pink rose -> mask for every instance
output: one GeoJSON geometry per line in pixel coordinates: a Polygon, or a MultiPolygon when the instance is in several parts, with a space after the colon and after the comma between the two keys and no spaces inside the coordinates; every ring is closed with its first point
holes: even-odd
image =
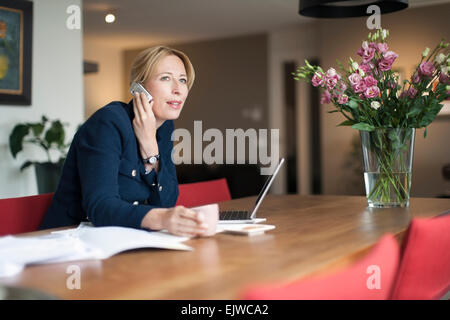
{"type": "Polygon", "coordinates": [[[376,86],[378,82],[374,77],[369,75],[364,78],[364,82],[367,88],[368,87],[376,86]]]}
{"type": "Polygon", "coordinates": [[[388,47],[387,43],[378,43],[377,48],[377,50],[381,53],[386,53],[388,49],[388,47]]]}
{"type": "Polygon", "coordinates": [[[339,83],[339,88],[340,92],[344,93],[347,88],[346,84],[342,81],[339,83]]]}
{"type": "Polygon", "coordinates": [[[327,90],[325,90],[322,95],[321,98],[320,103],[322,104],[326,104],[331,102],[331,95],[329,91],[327,90]]]}
{"type": "Polygon", "coordinates": [[[336,76],[337,74],[336,70],[333,68],[329,68],[326,73],[326,77],[328,78],[332,78],[336,76]]]}
{"type": "Polygon", "coordinates": [[[348,99],[348,96],[344,94],[345,95],[340,95],[338,98],[338,102],[339,104],[343,104],[347,103],[348,99]]]}
{"type": "Polygon", "coordinates": [[[433,63],[431,62],[422,62],[419,67],[419,71],[421,75],[427,77],[431,77],[435,69],[433,63]]]}
{"type": "Polygon", "coordinates": [[[354,74],[351,74],[348,78],[349,81],[352,86],[354,86],[361,82],[362,79],[360,75],[356,73],[352,73],[354,74]]]}
{"type": "Polygon", "coordinates": [[[393,62],[391,60],[385,59],[380,59],[378,63],[378,67],[380,71],[389,71],[392,67],[393,62]]]}
{"type": "Polygon", "coordinates": [[[371,72],[372,67],[373,69],[373,64],[371,63],[361,63],[359,66],[360,69],[366,74],[372,73],[371,72]]]}
{"type": "Polygon", "coordinates": [[[359,48],[356,53],[360,56],[362,57],[364,52],[364,49],[363,48],[359,48]]]}
{"type": "Polygon", "coordinates": [[[366,50],[365,50],[362,57],[363,63],[367,63],[371,61],[374,57],[375,51],[375,49],[371,47],[370,47],[366,50]]]}
{"type": "Polygon", "coordinates": [[[335,87],[337,83],[337,79],[335,78],[326,78],[326,85],[329,90],[331,90],[335,87]]]}
{"type": "Polygon", "coordinates": [[[368,87],[364,92],[364,96],[367,98],[372,98],[377,97],[380,93],[380,91],[378,87],[376,86],[370,86],[372,87],[368,87]]]}
{"type": "Polygon", "coordinates": [[[376,50],[378,49],[378,46],[376,42],[370,42],[369,44],[369,48],[372,48],[376,50]]]}
{"type": "Polygon", "coordinates": [[[384,53],[383,56],[384,59],[391,61],[391,65],[393,63],[398,56],[399,55],[392,51],[388,51],[384,53]]]}
{"type": "Polygon", "coordinates": [[[367,87],[366,86],[364,82],[365,81],[362,81],[357,84],[353,86],[352,87],[355,93],[361,93],[365,91],[367,87]]]}
{"type": "Polygon", "coordinates": [[[320,72],[316,72],[313,77],[312,80],[312,84],[314,87],[323,86],[325,79],[324,81],[325,76],[324,74],[320,72]]]}
{"type": "Polygon", "coordinates": [[[412,88],[409,88],[407,93],[408,95],[411,99],[415,97],[418,91],[414,87],[410,87],[412,88]]]}
{"type": "Polygon", "coordinates": [[[450,78],[447,74],[443,73],[441,73],[439,77],[439,81],[444,84],[449,84],[450,82],[450,78]]]}
{"type": "Polygon", "coordinates": [[[420,81],[420,77],[418,73],[415,73],[412,78],[412,82],[415,84],[419,83],[420,81]]]}
{"type": "Polygon", "coordinates": [[[395,60],[398,56],[395,52],[391,51],[388,51],[383,54],[383,58],[379,60],[378,65],[379,70],[382,71],[387,71],[391,69],[393,64],[395,60]]]}

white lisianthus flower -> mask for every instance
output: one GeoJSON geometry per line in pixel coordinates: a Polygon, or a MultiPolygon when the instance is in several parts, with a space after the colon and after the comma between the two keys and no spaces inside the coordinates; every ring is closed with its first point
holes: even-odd
{"type": "Polygon", "coordinates": [[[446,60],[446,56],[442,53],[438,54],[440,55],[437,55],[435,59],[436,63],[441,64],[446,60]]]}
{"type": "Polygon", "coordinates": [[[357,62],[353,62],[352,64],[352,68],[355,72],[359,67],[359,66],[357,62]]]}
{"type": "Polygon", "coordinates": [[[422,57],[426,57],[429,53],[430,49],[428,47],[423,51],[422,56],[422,57]]]}
{"type": "Polygon", "coordinates": [[[441,69],[441,73],[445,75],[448,75],[448,67],[446,66],[442,66],[441,69]]]}
{"type": "Polygon", "coordinates": [[[382,31],[382,38],[383,40],[386,39],[387,35],[387,31],[388,30],[384,29],[382,31]]]}
{"type": "Polygon", "coordinates": [[[381,104],[377,101],[372,101],[371,103],[371,107],[376,110],[381,107],[381,104]]]}
{"type": "Polygon", "coordinates": [[[364,77],[365,75],[365,73],[362,69],[358,68],[358,71],[361,77],[364,77]]]}

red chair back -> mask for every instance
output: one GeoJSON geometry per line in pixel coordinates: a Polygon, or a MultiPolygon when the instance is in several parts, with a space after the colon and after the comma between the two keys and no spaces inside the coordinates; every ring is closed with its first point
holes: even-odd
{"type": "Polygon", "coordinates": [[[410,300],[441,299],[450,289],[450,215],[428,219],[413,219],[407,233],[402,250],[402,256],[398,274],[392,295],[392,299],[401,300],[410,300]]]}
{"type": "Polygon", "coordinates": [[[179,196],[176,205],[181,205],[187,207],[191,207],[231,200],[230,192],[225,178],[201,182],[183,184],[179,184],[179,196]]]}
{"type": "Polygon", "coordinates": [[[45,214],[51,203],[53,197],[53,193],[48,194],[6,199],[0,199],[0,236],[11,234],[16,234],[20,233],[36,231],[41,223],[45,214]]]}
{"type": "Polygon", "coordinates": [[[364,258],[344,270],[338,272],[327,276],[319,276],[307,279],[298,280],[287,284],[271,284],[267,285],[251,286],[244,290],[240,299],[273,300],[297,300],[304,299],[308,300],[312,299],[317,300],[334,300],[338,299],[351,300],[357,300],[388,299],[394,282],[399,262],[399,246],[394,236],[389,234],[382,237],[381,239],[364,258]]]}

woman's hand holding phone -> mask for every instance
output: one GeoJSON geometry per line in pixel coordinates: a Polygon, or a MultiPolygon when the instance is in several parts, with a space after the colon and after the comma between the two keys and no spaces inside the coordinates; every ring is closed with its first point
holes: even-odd
{"type": "Polygon", "coordinates": [[[144,93],[135,93],[133,100],[133,108],[135,116],[133,120],[133,127],[140,146],[141,158],[147,158],[151,156],[159,154],[158,146],[156,139],[156,129],[157,131],[156,120],[152,108],[153,108],[154,100],[148,101],[144,93]]]}

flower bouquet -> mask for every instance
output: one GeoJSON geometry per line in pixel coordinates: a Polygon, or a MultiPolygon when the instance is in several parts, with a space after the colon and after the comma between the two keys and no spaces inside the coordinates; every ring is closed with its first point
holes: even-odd
{"type": "Polygon", "coordinates": [[[321,98],[321,104],[332,103],[336,108],[328,113],[339,112],[346,118],[339,126],[349,126],[360,131],[363,155],[365,184],[369,207],[408,206],[411,181],[411,171],[415,130],[417,128],[425,128],[424,137],[427,133],[427,126],[431,123],[442,108],[441,102],[449,97],[450,81],[448,71],[450,64],[448,48],[449,44],[442,41],[430,52],[429,47],[423,51],[421,59],[410,78],[399,84],[399,74],[391,68],[399,55],[390,50],[386,41],[390,31],[378,29],[374,34],[370,33],[356,53],[362,58],[359,63],[350,58],[348,70],[337,60],[341,73],[330,67],[325,73],[320,66],[312,66],[305,60],[306,65],[299,68],[293,74],[295,80],[302,80],[324,89],[321,98]]]}

